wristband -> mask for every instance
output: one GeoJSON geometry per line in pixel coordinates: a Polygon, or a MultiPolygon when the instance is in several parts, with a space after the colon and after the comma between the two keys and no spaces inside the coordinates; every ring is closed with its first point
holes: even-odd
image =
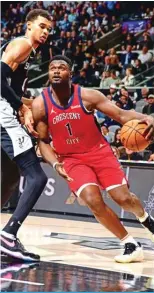
{"type": "Polygon", "coordinates": [[[56,165],[60,163],[57,161],[55,162],[54,162],[52,166],[55,171],[56,171],[56,165]]]}

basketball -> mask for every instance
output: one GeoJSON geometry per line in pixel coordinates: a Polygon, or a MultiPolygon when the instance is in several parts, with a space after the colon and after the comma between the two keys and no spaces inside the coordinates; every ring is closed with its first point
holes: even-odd
{"type": "Polygon", "coordinates": [[[121,130],[120,138],[123,145],[130,150],[134,151],[135,152],[143,151],[149,144],[150,142],[144,138],[143,134],[147,125],[146,123],[141,123],[139,124],[140,121],[136,119],[133,120],[129,121],[123,125],[122,129],[121,130]]]}

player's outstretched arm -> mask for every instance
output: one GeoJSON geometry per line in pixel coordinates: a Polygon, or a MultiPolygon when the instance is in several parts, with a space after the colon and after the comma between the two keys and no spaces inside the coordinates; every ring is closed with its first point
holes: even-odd
{"type": "Polygon", "coordinates": [[[42,96],[40,96],[35,99],[34,100],[32,104],[32,110],[34,122],[36,129],[39,134],[39,141],[38,145],[40,149],[41,154],[45,161],[51,165],[59,174],[61,176],[65,179],[69,181],[73,180],[68,176],[63,166],[63,163],[60,163],[58,160],[54,150],[51,146],[50,143],[48,131],[48,125],[45,110],[44,104],[42,96]]]}
{"type": "Polygon", "coordinates": [[[124,110],[118,107],[108,99],[100,92],[96,90],[82,88],[82,92],[81,93],[83,102],[84,102],[88,105],[90,109],[96,109],[102,112],[106,115],[122,124],[122,125],[131,120],[136,119],[143,121],[147,123],[147,127],[145,131],[146,138],[150,140],[154,133],[154,119],[152,116],[139,113],[133,110],[124,110]]]}

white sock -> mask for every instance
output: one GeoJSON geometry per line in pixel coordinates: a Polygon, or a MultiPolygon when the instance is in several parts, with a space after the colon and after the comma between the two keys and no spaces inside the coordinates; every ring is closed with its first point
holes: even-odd
{"type": "Polygon", "coordinates": [[[1,232],[0,230],[0,234],[10,239],[15,239],[15,236],[12,234],[6,232],[2,230],[1,232]]]}
{"type": "Polygon", "coordinates": [[[144,215],[143,216],[138,218],[138,220],[142,223],[147,219],[149,215],[148,214],[145,210],[144,212],[144,215]]]}
{"type": "Polygon", "coordinates": [[[121,245],[125,245],[127,243],[132,243],[136,245],[137,247],[138,245],[136,241],[132,236],[128,234],[126,237],[121,240],[121,245]]]}

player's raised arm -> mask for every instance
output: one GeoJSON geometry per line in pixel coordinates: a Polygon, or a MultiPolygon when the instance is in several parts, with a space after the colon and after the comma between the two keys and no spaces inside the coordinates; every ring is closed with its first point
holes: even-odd
{"type": "Polygon", "coordinates": [[[124,124],[129,121],[135,119],[141,120],[143,123],[143,121],[147,123],[147,127],[145,131],[146,138],[150,140],[153,135],[154,131],[154,118],[151,116],[142,114],[132,110],[124,110],[118,107],[108,99],[105,96],[105,95],[98,91],[97,90],[87,89],[83,88],[85,89],[82,89],[82,98],[89,106],[102,112],[106,115],[123,125],[124,124]]]}
{"type": "Polygon", "coordinates": [[[32,110],[34,121],[35,126],[37,131],[39,134],[39,141],[38,145],[40,149],[41,154],[45,161],[51,165],[59,174],[61,176],[65,179],[69,181],[73,180],[67,175],[67,174],[63,166],[63,163],[60,163],[58,160],[54,150],[53,149],[50,144],[49,136],[48,131],[48,125],[46,117],[45,109],[43,99],[41,95],[35,99],[32,104],[32,110]]]}

